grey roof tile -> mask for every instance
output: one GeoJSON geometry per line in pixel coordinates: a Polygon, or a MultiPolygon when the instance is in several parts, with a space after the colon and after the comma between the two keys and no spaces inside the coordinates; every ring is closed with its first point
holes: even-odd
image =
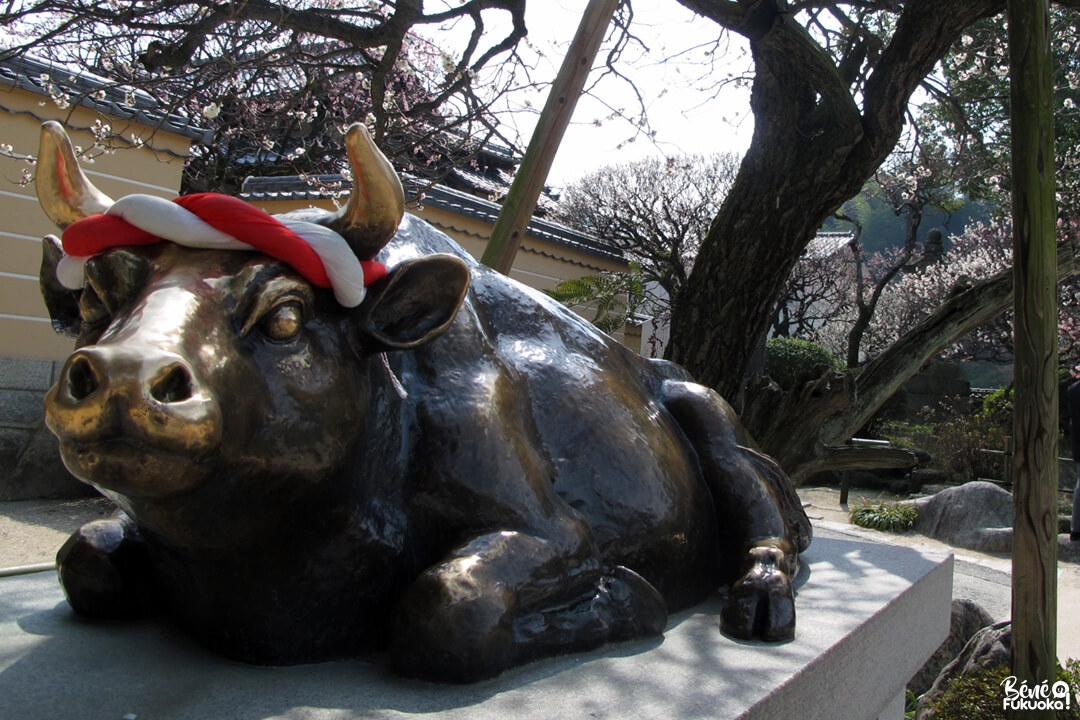
{"type": "MultiPolygon", "coordinates": [[[[347,190],[352,184],[341,175],[319,175],[309,182],[297,176],[277,177],[247,177],[243,184],[240,197],[246,200],[324,200],[335,190],[347,190]]],[[[406,177],[403,182],[407,200],[446,210],[462,216],[494,224],[501,208],[499,204],[442,186],[428,186],[420,181],[406,177]]],[[[618,248],[603,240],[549,221],[534,218],[527,227],[528,234],[560,246],[577,250],[594,256],[617,261],[625,261],[625,254],[618,248]]]]}
{"type": "Polygon", "coordinates": [[[45,79],[61,88],[70,95],[71,101],[105,114],[164,130],[204,143],[209,141],[209,131],[195,125],[190,118],[175,112],[166,112],[155,98],[141,90],[119,86],[113,81],[83,70],[31,56],[25,55],[0,59],[0,86],[15,87],[45,96],[50,96],[45,79]]]}

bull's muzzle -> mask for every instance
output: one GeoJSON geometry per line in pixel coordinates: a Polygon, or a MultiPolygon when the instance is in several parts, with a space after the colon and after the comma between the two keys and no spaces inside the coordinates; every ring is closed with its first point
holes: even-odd
{"type": "Polygon", "coordinates": [[[125,464],[164,465],[181,455],[186,461],[200,460],[217,448],[221,439],[222,417],[217,401],[198,380],[190,365],[180,355],[123,346],[90,346],[76,351],[67,360],[56,383],[45,398],[46,423],[59,438],[64,459],[75,474],[97,484],[104,481],[95,470],[106,464],[114,469],[125,464]]]}

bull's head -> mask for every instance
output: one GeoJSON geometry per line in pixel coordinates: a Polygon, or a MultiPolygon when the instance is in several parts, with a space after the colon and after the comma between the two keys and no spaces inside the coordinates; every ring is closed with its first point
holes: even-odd
{"type": "MultiPolygon", "coordinates": [[[[440,336],[453,320],[468,287],[469,269],[460,259],[444,254],[403,261],[375,284],[356,308],[341,307],[329,290],[318,288],[289,265],[259,252],[189,248],[175,242],[116,247],[97,254],[85,263],[85,288],[70,291],[57,281],[55,271],[63,252],[52,235],[46,242],[41,283],[55,326],[77,336],[77,345],[45,400],[47,424],[60,439],[62,458],[75,475],[128,502],[150,501],[197,489],[226,504],[235,501],[225,489],[206,489],[208,477],[225,477],[230,488],[249,482],[257,487],[261,503],[287,503],[341,464],[361,437],[373,369],[364,359],[388,350],[413,348],[440,336]],[[280,491],[266,477],[287,478],[280,491]]],[[[354,178],[353,196],[339,213],[305,212],[304,220],[325,226],[343,237],[359,258],[371,258],[392,238],[403,214],[402,192],[396,174],[359,125],[346,137],[354,178]]],[[[58,124],[44,124],[36,185],[43,209],[63,229],[114,206],[80,171],[68,138],[58,124]]]]}

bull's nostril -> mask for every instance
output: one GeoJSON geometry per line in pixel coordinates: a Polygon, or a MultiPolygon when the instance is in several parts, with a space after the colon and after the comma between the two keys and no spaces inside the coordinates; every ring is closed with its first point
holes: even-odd
{"type": "Polygon", "coordinates": [[[70,396],[76,401],[80,401],[91,395],[98,387],[98,380],[89,361],[84,357],[79,357],[70,366],[67,377],[67,385],[70,396]]]}
{"type": "Polygon", "coordinates": [[[165,403],[181,402],[190,399],[193,393],[191,377],[186,368],[181,365],[173,365],[151,385],[151,396],[160,402],[165,403]]]}

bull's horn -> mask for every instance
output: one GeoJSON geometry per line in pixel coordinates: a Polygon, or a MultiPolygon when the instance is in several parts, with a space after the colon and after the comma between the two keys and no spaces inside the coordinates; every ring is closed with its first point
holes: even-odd
{"type": "Polygon", "coordinates": [[[404,214],[404,191],[396,173],[389,161],[377,147],[363,124],[355,123],[346,132],[346,148],[353,176],[353,187],[349,200],[342,210],[320,222],[342,235],[359,258],[365,260],[372,258],[387,244],[396,232],[404,214]]]}
{"type": "Polygon", "coordinates": [[[41,207],[49,217],[61,230],[89,215],[103,213],[114,202],[90,182],[79,167],[70,139],[61,125],[53,120],[42,124],[35,180],[35,186],[41,207]]]}

